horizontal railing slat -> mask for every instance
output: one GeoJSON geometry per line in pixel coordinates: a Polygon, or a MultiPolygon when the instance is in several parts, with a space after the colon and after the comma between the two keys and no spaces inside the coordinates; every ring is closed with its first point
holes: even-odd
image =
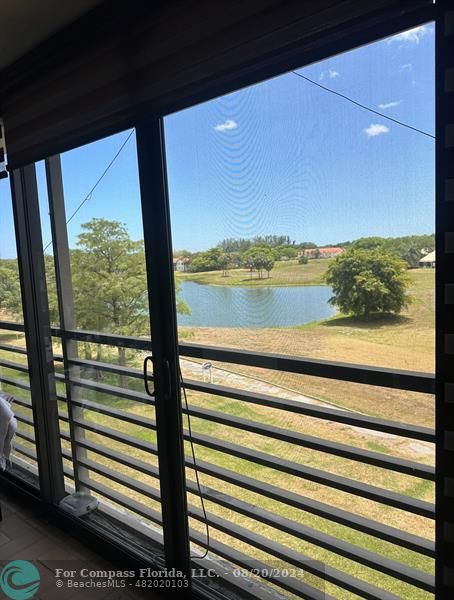
{"type": "Polygon", "coordinates": [[[115,418],[136,425],[154,430],[156,429],[156,425],[155,421],[146,417],[139,415],[135,415],[132,413],[119,409],[86,400],[76,400],[72,399],[71,403],[76,406],[115,418]]]}
{"type": "Polygon", "coordinates": [[[134,437],[98,424],[80,418],[74,421],[76,425],[77,425],[88,431],[90,431],[96,434],[101,435],[143,451],[147,452],[151,452],[157,447],[151,443],[146,442],[134,437]]]}
{"type": "Polygon", "coordinates": [[[207,360],[237,364],[254,367],[339,380],[370,385],[381,386],[431,394],[435,393],[435,379],[433,374],[353,364],[291,356],[269,353],[260,353],[244,350],[204,346],[186,343],[180,345],[180,355],[207,360]]]}
{"type": "Polygon", "coordinates": [[[0,351],[2,351],[14,353],[27,356],[27,350],[24,348],[7,344],[0,344],[0,351]]]}
{"type": "Polygon", "coordinates": [[[21,414],[15,414],[15,416],[16,420],[25,424],[29,426],[34,427],[34,423],[32,418],[26,416],[21,414]]]}
{"type": "MultiPolygon", "coordinates": [[[[381,419],[345,410],[335,409],[295,400],[291,400],[263,394],[259,394],[204,382],[188,379],[184,379],[184,385],[186,389],[237,400],[258,405],[287,411],[312,417],[346,424],[408,438],[433,443],[435,442],[435,431],[429,428],[381,419]]],[[[93,369],[143,380],[143,370],[93,360],[73,359],[68,363],[82,367],[88,367],[93,369]]],[[[148,378],[152,381],[152,375],[148,378]]]]}
{"type": "MultiPolygon", "coordinates": [[[[435,508],[430,503],[399,494],[386,489],[366,484],[341,476],[326,472],[280,458],[275,457],[269,454],[253,450],[224,441],[220,441],[208,436],[200,434],[194,434],[190,436],[187,430],[184,434],[185,440],[191,440],[200,445],[277,470],[349,493],[429,518],[434,518],[435,508]]],[[[127,436],[100,425],[79,418],[75,421],[76,425],[100,435],[105,435],[124,443],[129,443],[134,447],[147,451],[149,448],[147,444],[131,436],[127,436]]]]}
{"type": "Polygon", "coordinates": [[[85,467],[91,471],[103,476],[118,484],[125,486],[132,490],[145,496],[159,503],[161,500],[159,490],[153,488],[122,473],[117,472],[107,466],[87,458],[81,458],[77,461],[79,465],[85,467]]]}
{"type": "MultiPolygon", "coordinates": [[[[283,517],[260,506],[254,505],[208,487],[204,486],[202,492],[204,499],[222,506],[227,509],[268,525],[312,544],[386,574],[422,589],[432,591],[433,583],[433,577],[419,570],[392,559],[386,557],[319,531],[313,528],[283,517]]],[[[198,489],[196,484],[188,481],[188,491],[198,496],[198,489]]],[[[190,509],[189,514],[198,518],[190,509]]]]}
{"type": "Polygon", "coordinates": [[[8,330],[13,331],[24,332],[25,328],[23,323],[19,323],[7,321],[0,321],[0,329],[8,330]]]}
{"type": "MultiPolygon", "coordinates": [[[[383,572],[394,575],[402,571],[402,577],[408,582],[431,592],[431,577],[398,563],[389,560],[355,547],[351,544],[341,543],[330,536],[321,536],[318,541],[314,530],[298,526],[300,537],[334,551],[339,551],[343,550],[342,554],[354,560],[362,559],[362,563],[368,566],[375,564],[381,565],[383,572]],[[371,556],[375,556],[376,564],[372,561],[371,556]],[[303,530],[306,535],[300,535],[303,530]]],[[[83,458],[77,463],[115,482],[128,487],[132,490],[160,503],[160,495],[159,491],[133,479],[93,460],[83,458]]],[[[351,586],[355,586],[354,590],[370,594],[363,596],[376,600],[383,597],[375,594],[383,591],[333,569],[332,582],[353,591],[351,586]]],[[[222,505],[248,516],[256,517],[257,510],[253,511],[252,505],[240,502],[226,495],[211,491],[205,489],[205,497],[209,500],[215,502],[221,501],[222,505]]],[[[218,527],[222,523],[222,531],[231,535],[237,532],[235,525],[230,530],[228,521],[214,515],[209,514],[208,519],[218,527]]],[[[291,520],[280,520],[280,530],[292,529],[291,534],[296,535],[295,528],[298,524],[291,524],[291,520]],[[287,527],[283,527],[284,521],[287,527]]],[[[189,515],[200,520],[204,521],[205,517],[203,512],[196,508],[189,506],[189,515]]],[[[261,519],[266,523],[276,527],[276,517],[267,511],[263,511],[263,516],[267,515],[274,520],[261,519]]],[[[291,553],[297,556],[300,563],[308,558],[300,553],[291,553]]],[[[197,493],[197,486],[192,482],[189,487],[189,491],[197,493]]],[[[155,477],[160,478],[157,468],[154,472],[155,477]]]]}
{"type": "Polygon", "coordinates": [[[70,365],[97,370],[114,374],[143,379],[143,371],[129,367],[116,364],[99,361],[76,358],[72,358],[67,361],[70,365]]]}
{"type": "MultiPolygon", "coordinates": [[[[184,343],[179,345],[180,355],[189,357],[248,366],[347,381],[364,384],[386,387],[431,394],[435,394],[435,378],[433,374],[346,363],[271,353],[260,353],[244,350],[225,348],[184,343]]],[[[77,330],[63,330],[53,327],[52,334],[63,338],[148,351],[152,350],[151,340],[143,338],[124,336],[77,330]]]]}
{"type": "MultiPolygon", "coordinates": [[[[297,463],[273,456],[269,454],[240,446],[224,440],[220,441],[207,435],[193,434],[192,440],[196,443],[206,447],[274,469],[311,481],[387,505],[429,518],[435,518],[435,508],[433,504],[410,497],[402,495],[392,491],[374,486],[297,463]]],[[[191,437],[187,431],[184,436],[187,441],[191,440],[191,437]]]]}
{"type": "MultiPolygon", "coordinates": [[[[154,476],[155,468],[149,463],[119,451],[108,448],[94,441],[83,438],[76,442],[77,446],[98,454],[104,457],[139,471],[147,475],[154,476]]],[[[157,445],[150,454],[157,456],[157,445]]]]}
{"type": "MultiPolygon", "coordinates": [[[[263,424],[211,410],[191,406],[189,412],[191,416],[225,425],[289,443],[356,461],[433,481],[435,480],[435,471],[433,467],[412,461],[397,458],[380,453],[367,450],[298,433],[270,425],[263,424]]],[[[183,413],[187,412],[184,408],[183,413]]]]}
{"type": "MultiPolygon", "coordinates": [[[[258,507],[203,485],[202,492],[204,499],[220,505],[229,510],[239,513],[285,532],[376,570],[426,590],[432,590],[433,580],[431,576],[409,566],[339,539],[271,512],[262,507],[258,507]]],[[[88,459],[81,459],[78,463],[138,492],[151,497],[154,501],[160,501],[160,496],[158,491],[143,485],[128,477],[88,459]]],[[[113,457],[113,461],[120,459],[121,464],[136,468],[159,481],[159,469],[136,460],[133,465],[127,455],[113,457]]],[[[196,482],[187,481],[187,491],[198,496],[199,492],[196,482]]]]}
{"type": "Polygon", "coordinates": [[[13,370],[21,372],[26,373],[28,374],[29,370],[28,366],[23,364],[18,363],[4,359],[0,359],[0,367],[2,367],[13,370]]]}
{"type": "Polygon", "coordinates": [[[2,375],[0,375],[0,382],[5,383],[3,384],[14,386],[25,390],[30,391],[30,384],[24,381],[14,378],[9,377],[2,375]]]}
{"type": "Polygon", "coordinates": [[[30,459],[37,461],[37,456],[36,451],[35,451],[20,444],[16,442],[14,445],[14,452],[17,452],[30,459]]]}
{"type": "MultiPolygon", "coordinates": [[[[412,461],[401,459],[335,442],[323,440],[315,437],[292,432],[284,429],[248,420],[207,409],[191,406],[188,411],[191,416],[214,422],[307,448],[405,474],[433,481],[435,477],[435,471],[433,467],[412,461]]],[[[78,401],[77,405],[95,410],[103,414],[118,418],[140,425],[140,418],[135,419],[123,411],[87,401],[78,401]]],[[[109,391],[114,387],[94,382],[84,382],[83,387],[107,393],[116,393],[109,391]]],[[[152,428],[156,428],[154,421],[148,420],[143,416],[143,423],[152,428]]],[[[128,400],[136,397],[137,392],[123,391],[127,392],[128,400]]],[[[150,397],[143,395],[145,400],[153,401],[150,397]]],[[[71,380],[74,384],[79,385],[79,380],[71,380]]],[[[183,408],[183,413],[188,412],[183,408]]],[[[122,392],[124,388],[119,388],[122,392]]]]}
{"type": "Polygon", "coordinates": [[[81,477],[80,481],[83,486],[104,496],[110,500],[139,515],[153,522],[158,525],[162,526],[162,518],[160,513],[122,494],[115,490],[89,478],[81,477]]]}
{"type": "MultiPolygon", "coordinates": [[[[345,526],[433,558],[435,557],[435,544],[431,541],[423,538],[338,508],[284,489],[202,460],[198,459],[196,464],[198,471],[232,484],[242,489],[246,489],[258,494],[345,526]]],[[[186,459],[186,464],[191,470],[195,468],[192,459],[186,459]]]]}
{"type": "MultiPolygon", "coordinates": [[[[335,568],[312,559],[298,551],[289,548],[253,531],[209,513],[207,521],[210,526],[239,540],[296,567],[306,571],[329,582],[368,600],[400,600],[397,596],[373,585],[365,582],[335,568]]],[[[191,509],[191,516],[200,521],[204,521],[204,513],[199,509],[191,509]]]]}
{"type": "Polygon", "coordinates": [[[74,480],[75,478],[74,473],[73,473],[66,468],[64,467],[63,471],[66,478],[74,480]]]}
{"type": "Polygon", "coordinates": [[[14,406],[17,405],[28,409],[33,410],[33,407],[30,401],[22,398],[18,396],[13,396],[12,408],[14,411],[14,406]]]}
{"type": "MultiPolygon", "coordinates": [[[[299,580],[295,577],[280,577],[276,567],[246,555],[229,545],[223,543],[215,539],[210,539],[209,547],[205,536],[192,528],[190,528],[190,537],[191,541],[204,548],[208,548],[215,555],[225,559],[243,569],[257,573],[259,577],[305,600],[336,600],[333,596],[329,594],[322,589],[317,589],[299,580]]],[[[249,580],[247,580],[245,591],[252,592],[255,598],[257,592],[249,580]]],[[[202,568],[206,567],[205,560],[193,558],[193,562],[202,568]]],[[[244,579],[234,575],[234,582],[242,583],[244,579]]],[[[220,574],[225,576],[225,571],[222,566],[220,574]]],[[[210,568],[214,567],[216,570],[216,564],[211,564],[210,560],[210,568]]],[[[242,597],[245,593],[242,591],[242,597]]]]}
{"type": "Polygon", "coordinates": [[[63,330],[59,328],[51,328],[51,332],[53,336],[65,339],[70,339],[78,341],[106,345],[123,347],[132,349],[152,351],[152,344],[150,339],[138,337],[89,331],[79,330],[63,330]]]}
{"type": "Polygon", "coordinates": [[[383,432],[398,436],[434,443],[435,439],[435,431],[430,428],[417,426],[405,423],[391,421],[365,415],[347,410],[335,409],[297,400],[291,400],[268,395],[245,391],[214,384],[185,379],[184,385],[186,389],[237,400],[262,406],[286,411],[321,419],[337,422],[371,430],[383,432]]]}
{"type": "MultiPolygon", "coordinates": [[[[101,383],[79,378],[70,378],[70,383],[75,386],[82,388],[87,389],[101,393],[110,395],[125,399],[150,405],[154,405],[154,399],[146,394],[141,392],[126,389],[126,388],[101,383]]],[[[65,381],[65,375],[56,374],[56,379],[61,382],[65,381]]]]}
{"type": "MultiPolygon", "coordinates": [[[[277,501],[356,530],[433,558],[435,554],[435,545],[431,541],[392,527],[317,501],[235,472],[218,466],[199,459],[197,463],[197,470],[210,476],[277,501]]],[[[157,468],[146,462],[86,439],[81,439],[76,444],[81,447],[144,473],[151,476],[157,476],[158,472],[157,468]]],[[[186,458],[185,463],[188,468],[195,469],[194,464],[191,458],[186,458]]],[[[150,451],[157,457],[157,447],[155,445],[150,451]]]]}
{"type": "Polygon", "coordinates": [[[35,439],[33,435],[20,429],[19,428],[16,432],[16,436],[32,444],[36,447],[36,443],[35,439]]]}

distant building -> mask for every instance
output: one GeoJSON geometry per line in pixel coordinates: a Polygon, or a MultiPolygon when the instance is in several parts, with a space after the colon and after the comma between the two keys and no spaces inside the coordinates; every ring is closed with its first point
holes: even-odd
{"type": "Polygon", "coordinates": [[[435,268],[436,262],[436,252],[432,251],[421,259],[418,263],[420,268],[435,268]]]}
{"type": "Polygon", "coordinates": [[[174,271],[183,272],[189,271],[189,267],[191,263],[191,259],[187,257],[178,257],[173,259],[173,265],[174,271]]]}
{"type": "Polygon", "coordinates": [[[345,249],[341,247],[321,247],[319,248],[309,248],[304,250],[298,254],[298,258],[305,255],[308,259],[325,258],[333,258],[341,254],[345,249]]]}

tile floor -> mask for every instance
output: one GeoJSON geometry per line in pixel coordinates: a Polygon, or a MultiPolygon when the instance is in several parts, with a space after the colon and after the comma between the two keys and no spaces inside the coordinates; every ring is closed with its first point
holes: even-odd
{"type": "MultiPolygon", "coordinates": [[[[41,600],[86,600],[124,600],[148,598],[152,600],[159,600],[163,597],[151,590],[140,592],[133,589],[68,589],[57,589],[55,568],[79,569],[84,566],[89,569],[118,570],[118,566],[111,565],[66,532],[51,524],[17,502],[4,492],[0,491],[0,502],[4,519],[0,523],[0,571],[7,562],[15,560],[24,560],[33,561],[40,574],[40,587],[34,598],[41,600]]],[[[7,598],[0,590],[0,599],[7,598]]]]}

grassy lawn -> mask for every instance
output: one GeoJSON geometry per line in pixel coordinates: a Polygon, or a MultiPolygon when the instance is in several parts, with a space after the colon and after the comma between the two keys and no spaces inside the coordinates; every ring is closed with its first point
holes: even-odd
{"type": "Polygon", "coordinates": [[[257,273],[252,274],[246,269],[231,269],[225,274],[221,271],[214,271],[199,273],[177,273],[177,279],[181,281],[193,281],[202,284],[238,286],[286,286],[319,285],[323,285],[323,278],[327,268],[331,261],[330,259],[315,259],[310,261],[305,265],[300,265],[296,260],[282,261],[277,261],[269,277],[264,273],[263,278],[259,279],[257,273]]]}
{"type": "MultiPolygon", "coordinates": [[[[191,342],[312,357],[347,362],[432,372],[434,367],[434,270],[410,270],[412,304],[398,317],[364,323],[340,315],[324,321],[291,328],[247,329],[221,328],[184,328],[181,333],[191,342]]],[[[253,376],[268,383],[350,409],[388,419],[429,426],[433,425],[434,397],[427,395],[239,366],[217,364],[238,374],[253,376]]],[[[191,421],[193,431],[356,480],[431,502],[434,497],[434,485],[429,482],[270,438],[193,417],[191,421]]],[[[407,441],[391,436],[373,436],[364,431],[343,425],[191,391],[189,398],[191,404],[265,424],[394,456],[433,465],[433,454],[420,454],[407,441]]],[[[428,538],[434,538],[433,523],[429,520],[272,469],[197,445],[197,458],[281,488],[428,538]]],[[[201,474],[201,485],[233,496],[279,515],[427,572],[433,572],[433,560],[279,502],[201,474]]],[[[409,585],[278,530],[208,502],[207,511],[243,526],[338,569],[342,570],[406,599],[423,600],[431,596],[409,585]]],[[[320,260],[304,265],[280,263],[272,273],[272,279],[242,281],[249,273],[231,272],[229,285],[299,285],[320,282],[328,261],[320,260]],[[303,282],[301,274],[308,267],[313,270],[303,282]]],[[[151,443],[155,442],[155,434],[150,430],[86,410],[84,418],[151,443]]],[[[154,418],[153,407],[83,389],[83,397],[114,406],[135,414],[154,418]]],[[[280,567],[282,563],[212,528],[210,536],[269,563],[273,567],[280,567]]],[[[88,438],[156,466],[155,456],[88,432],[88,438]]],[[[93,453],[87,453],[90,458],[155,488],[159,485],[153,478],[93,453]]],[[[159,505],[127,487],[114,484],[92,471],[89,476],[103,484],[114,487],[132,499],[159,511],[159,505]]],[[[23,336],[0,331],[0,342],[23,346],[23,336]]],[[[354,598],[352,594],[328,583],[326,591],[343,600],[354,598]]],[[[103,348],[102,360],[116,362],[116,353],[103,348]]],[[[22,363],[23,357],[0,351],[0,357],[22,363]]],[[[223,275],[206,273],[197,274],[219,284],[223,275]]],[[[130,353],[130,366],[140,367],[140,354],[130,353]]],[[[142,381],[130,379],[128,387],[142,391],[142,381]]],[[[26,398],[28,392],[7,386],[7,391],[26,398]]],[[[115,375],[105,375],[104,383],[120,384],[115,375]]],[[[22,379],[23,375],[4,368],[2,374],[22,379]]],[[[204,526],[191,518],[191,525],[203,534],[204,526]]],[[[190,503],[199,508],[201,500],[189,494],[190,503]]],[[[17,406],[17,413],[29,414],[28,409],[17,406]]],[[[181,274],[181,279],[193,279],[195,275],[181,274]]],[[[194,480],[194,472],[188,469],[188,479],[194,480]]],[[[19,424],[22,430],[32,432],[27,425],[19,424]]],[[[186,453],[190,456],[190,448],[186,442],[186,453]]]]}
{"type": "MultiPolygon", "coordinates": [[[[368,322],[359,322],[353,318],[336,316],[327,320],[290,328],[237,329],[233,328],[181,328],[185,340],[195,343],[253,350],[259,352],[271,352],[351,363],[433,373],[435,340],[434,329],[434,270],[413,270],[409,272],[411,280],[410,294],[413,303],[399,316],[368,322]]],[[[256,377],[341,406],[376,416],[422,425],[434,425],[434,401],[432,396],[364,385],[248,367],[218,364],[218,366],[256,377]]]]}
{"type": "MultiPolygon", "coordinates": [[[[197,457],[233,471],[285,489],[350,511],[431,538],[433,529],[427,519],[415,516],[356,497],[264,467],[201,447],[197,447],[197,457]]],[[[299,448],[292,448],[285,444],[198,420],[192,419],[193,430],[306,464],[333,472],[344,471],[344,475],[385,487],[420,498],[432,499],[431,484],[416,485],[412,478],[384,472],[347,461],[342,470],[340,459],[299,448]]],[[[284,504],[202,474],[201,485],[238,497],[244,501],[341,539],[428,572],[432,571],[432,561],[406,550],[284,504]]],[[[293,549],[406,598],[424,599],[428,595],[392,578],[384,576],[345,558],[223,508],[214,503],[207,502],[208,511],[270,538],[293,549]]],[[[91,421],[150,443],[156,443],[155,433],[150,430],[86,410],[84,417],[91,421]]],[[[106,439],[87,431],[87,438],[157,467],[156,457],[115,441],[106,439]]],[[[87,457],[156,489],[159,483],[152,478],[89,451],[87,457]]],[[[265,561],[275,567],[284,566],[281,561],[269,559],[266,554],[211,528],[211,537],[265,561]]],[[[154,408],[87,392],[83,392],[92,399],[114,405],[135,414],[154,418],[154,408]]],[[[226,412],[235,413],[235,408],[214,397],[191,394],[190,402],[226,412]]],[[[125,486],[114,484],[115,489],[134,500],[159,511],[159,504],[125,486]]],[[[308,419],[295,417],[299,422],[291,421],[287,423],[289,429],[307,430],[308,419]]],[[[352,598],[351,594],[328,584],[326,591],[342,599],[352,598]]],[[[260,410],[246,406],[240,412],[246,418],[260,419],[260,410]]],[[[90,477],[110,488],[113,484],[98,474],[91,472],[90,477]]],[[[276,411],[266,421],[282,424],[284,416],[276,411]]],[[[193,506],[200,506],[200,499],[190,494],[189,501],[193,506]]],[[[204,526],[191,519],[191,525],[203,534],[204,526]]],[[[188,479],[194,481],[193,471],[188,469],[188,479]]],[[[21,425],[22,429],[32,433],[28,425],[21,425]]],[[[346,434],[343,442],[352,442],[351,438],[346,434]]],[[[190,448],[186,442],[186,453],[190,456],[190,448]]],[[[17,406],[18,414],[27,411],[17,406]]],[[[21,445],[31,446],[22,440],[21,445]]]]}

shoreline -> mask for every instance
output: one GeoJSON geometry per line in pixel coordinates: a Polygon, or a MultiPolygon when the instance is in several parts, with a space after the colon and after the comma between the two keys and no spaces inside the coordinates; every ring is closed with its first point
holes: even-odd
{"type": "MultiPolygon", "coordinates": [[[[324,283],[306,283],[302,282],[294,283],[276,283],[278,284],[268,283],[265,284],[261,283],[269,280],[267,279],[257,280],[258,284],[252,283],[247,286],[246,281],[241,283],[224,284],[220,283],[210,283],[187,277],[181,279],[177,279],[178,283],[190,282],[199,285],[218,287],[242,287],[246,288],[261,287],[288,288],[289,287],[331,287],[324,283]]],[[[272,283],[272,278],[269,279],[272,283]]]]}

